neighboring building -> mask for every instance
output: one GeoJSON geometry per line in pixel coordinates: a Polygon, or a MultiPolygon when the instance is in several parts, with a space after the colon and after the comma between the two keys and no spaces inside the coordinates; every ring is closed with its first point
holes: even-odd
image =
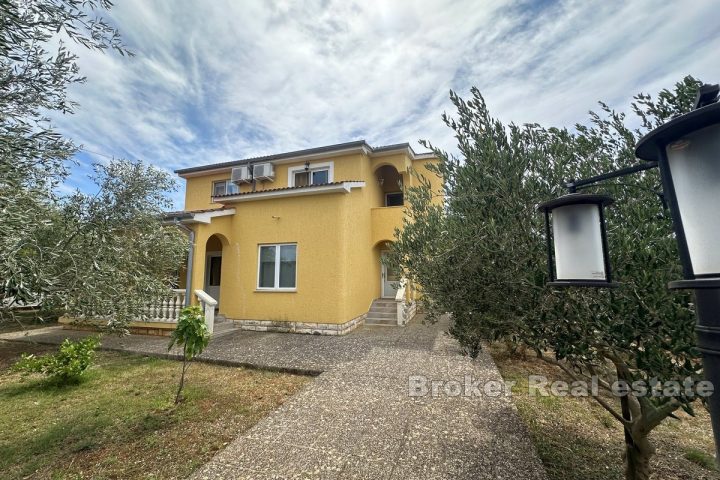
{"type": "Polygon", "coordinates": [[[394,237],[394,229],[402,227],[404,212],[404,190],[418,183],[411,169],[428,179],[438,192],[442,181],[425,167],[438,159],[432,154],[416,154],[408,143],[374,148],[363,141],[347,143],[243,160],[182,169],[175,172],[186,181],[185,210],[171,213],[169,217],[194,231],[190,290],[201,289],[217,300],[220,314],[247,329],[327,334],[344,334],[366,319],[368,312],[375,323],[404,323],[414,312],[414,301],[409,289],[397,301],[403,308],[400,320],[396,320],[396,296],[401,278],[381,263],[381,256],[394,237]]]}

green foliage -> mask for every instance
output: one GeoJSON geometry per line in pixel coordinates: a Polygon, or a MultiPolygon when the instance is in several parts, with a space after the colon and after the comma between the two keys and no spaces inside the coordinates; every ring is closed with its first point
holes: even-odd
{"type": "Polygon", "coordinates": [[[175,400],[176,405],[181,402],[185,376],[190,361],[198,355],[200,355],[207,346],[210,340],[210,333],[205,322],[203,311],[198,305],[183,308],[180,314],[176,328],[172,333],[168,351],[177,345],[183,347],[183,361],[181,377],[175,400]]]}
{"type": "Polygon", "coordinates": [[[57,309],[78,318],[101,317],[108,320],[108,328],[122,330],[129,320],[141,316],[147,303],[164,294],[184,256],[186,241],[176,229],[161,225],[160,213],[170,205],[165,194],[176,186],[168,173],[139,163],[120,161],[96,166],[97,195],[76,194],[61,198],[56,189],[67,177],[67,168],[78,148],[73,142],[54,131],[49,118],[49,114],[72,114],[76,105],[68,96],[68,86],[84,83],[77,64],[77,56],[68,50],[59,35],[63,35],[85,48],[129,55],[117,31],[98,15],[113,5],[107,0],[35,0],[30,2],[0,2],[3,23],[0,32],[0,75],[3,93],[0,97],[0,198],[0,210],[3,215],[0,225],[0,322],[14,318],[14,306],[39,303],[42,315],[57,309]]]}
{"type": "Polygon", "coordinates": [[[117,160],[105,165],[97,165],[95,180],[99,190],[94,196],[77,192],[62,201],[55,212],[54,221],[38,236],[38,242],[45,255],[43,265],[46,274],[54,280],[54,288],[44,292],[44,307],[61,306],[72,316],[82,318],[100,317],[108,321],[107,328],[121,331],[128,322],[143,315],[148,302],[166,295],[168,287],[176,280],[177,270],[187,253],[187,238],[176,226],[162,224],[162,212],[171,206],[165,192],[175,187],[175,181],[163,170],[137,162],[117,160]]]}
{"type": "Polygon", "coordinates": [[[176,328],[171,335],[171,340],[168,349],[169,350],[176,346],[182,346],[185,358],[191,360],[202,352],[207,346],[210,340],[210,336],[201,307],[196,305],[183,308],[180,314],[176,328]]]}
{"type": "MultiPolygon", "coordinates": [[[[431,192],[427,185],[411,188],[406,196],[411,216],[397,236],[390,261],[404,270],[406,277],[420,286],[431,317],[450,311],[453,320],[451,331],[470,355],[478,351],[481,340],[501,340],[526,346],[555,362],[580,379],[595,374],[607,383],[615,381],[701,379],[701,366],[695,346],[693,308],[688,294],[668,291],[667,282],[683,277],[669,217],[657,195],[662,186],[656,169],[591,187],[587,193],[609,192],[617,201],[607,213],[609,243],[614,276],[622,285],[612,292],[589,289],[546,289],[547,268],[544,220],[535,207],[543,201],[565,194],[564,185],[568,180],[592,176],[639,163],[634,156],[635,143],[648,130],[689,109],[700,81],[688,76],[670,90],[663,90],[656,100],[645,94],[638,94],[630,107],[634,120],[600,102],[600,113],[591,112],[588,124],[577,124],[574,131],[531,124],[505,125],[491,116],[480,92],[475,88],[467,101],[451,92],[451,99],[457,109],[457,118],[442,117],[457,139],[458,158],[431,146],[441,160],[436,172],[444,178],[443,192],[431,192]],[[431,197],[443,193],[446,202],[442,206],[430,204],[431,197]]],[[[692,396],[672,398],[629,397],[633,418],[627,425],[644,455],[651,452],[646,435],[677,407],[691,412],[692,396]]],[[[608,405],[618,421],[622,416],[608,405]]]]}
{"type": "Polygon", "coordinates": [[[686,459],[708,470],[713,471],[718,471],[717,466],[713,457],[702,451],[697,449],[692,448],[687,450],[684,456],[686,459]]]}
{"type": "Polygon", "coordinates": [[[25,373],[39,373],[45,375],[54,383],[64,385],[79,383],[87,369],[92,365],[96,349],[100,343],[98,337],[88,337],[75,342],[65,339],[57,353],[38,356],[31,354],[23,354],[18,362],[13,365],[13,370],[25,373]]]}

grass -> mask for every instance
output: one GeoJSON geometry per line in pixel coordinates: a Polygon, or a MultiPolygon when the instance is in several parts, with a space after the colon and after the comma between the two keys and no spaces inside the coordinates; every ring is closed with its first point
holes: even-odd
{"type": "Polygon", "coordinates": [[[185,401],[176,408],[173,403],[181,366],[176,362],[120,353],[98,352],[97,362],[80,385],[65,388],[49,385],[41,376],[24,378],[6,369],[21,351],[43,353],[50,348],[0,341],[0,479],[35,478],[62,479],[183,478],[208,460],[239,434],[249,428],[295,393],[308,381],[308,377],[196,363],[190,367],[186,380],[185,401]]]}
{"type": "MultiPolygon", "coordinates": [[[[503,345],[495,344],[490,347],[490,352],[505,379],[518,382],[513,388],[513,400],[528,428],[537,450],[551,480],[624,480],[623,452],[624,448],[623,430],[618,421],[591,398],[528,396],[528,375],[546,375],[550,381],[568,379],[558,368],[531,357],[523,358],[509,354],[503,345]]],[[[651,433],[651,440],[657,451],[650,462],[654,480],[719,480],[720,474],[714,466],[714,445],[709,415],[700,404],[695,404],[696,417],[692,417],[681,411],[676,413],[678,420],[667,419],[651,433]]]]}
{"type": "Polygon", "coordinates": [[[698,450],[694,448],[689,448],[685,453],[684,458],[708,470],[713,471],[717,471],[717,467],[715,463],[714,458],[710,455],[703,451],[698,450]]]}

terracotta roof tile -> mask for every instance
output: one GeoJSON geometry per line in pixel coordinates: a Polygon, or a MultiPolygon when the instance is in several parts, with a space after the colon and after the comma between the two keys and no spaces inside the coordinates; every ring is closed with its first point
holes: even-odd
{"type": "Polygon", "coordinates": [[[195,210],[186,210],[176,211],[164,212],[164,216],[167,217],[176,216],[184,214],[191,214],[204,213],[218,211],[227,209],[232,207],[221,206],[217,208],[203,209],[195,210]]]}
{"type": "Polygon", "coordinates": [[[329,186],[334,185],[341,185],[348,182],[362,182],[358,180],[346,180],[344,181],[332,182],[320,184],[307,185],[303,186],[282,187],[270,189],[259,190],[247,192],[235,193],[213,196],[213,198],[218,198],[242,196],[264,193],[270,192],[274,192],[290,190],[296,190],[317,187],[329,186]]]}

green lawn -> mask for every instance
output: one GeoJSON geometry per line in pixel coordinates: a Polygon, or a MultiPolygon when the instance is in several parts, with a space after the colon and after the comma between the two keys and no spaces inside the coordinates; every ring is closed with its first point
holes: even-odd
{"type": "MultiPolygon", "coordinates": [[[[537,450],[551,480],[621,480],[625,479],[622,456],[624,448],[623,430],[619,423],[596,402],[589,398],[528,396],[528,375],[546,375],[550,381],[567,379],[559,369],[529,356],[525,359],[508,354],[503,345],[494,344],[490,351],[504,379],[518,381],[513,390],[513,400],[528,428],[537,450]]],[[[696,404],[697,417],[691,417],[680,410],[677,414],[680,420],[666,419],[649,437],[658,451],[651,461],[654,480],[719,480],[720,476],[713,464],[714,444],[709,416],[701,405],[696,404]]]]}
{"type": "Polygon", "coordinates": [[[61,388],[49,385],[40,376],[24,378],[7,370],[7,366],[22,351],[43,352],[48,348],[0,341],[0,479],[33,478],[182,478],[208,460],[234,438],[276,408],[308,381],[307,377],[196,363],[190,367],[185,390],[186,401],[176,408],[173,401],[180,370],[180,363],[133,355],[98,352],[97,362],[81,385],[61,388]]]}

